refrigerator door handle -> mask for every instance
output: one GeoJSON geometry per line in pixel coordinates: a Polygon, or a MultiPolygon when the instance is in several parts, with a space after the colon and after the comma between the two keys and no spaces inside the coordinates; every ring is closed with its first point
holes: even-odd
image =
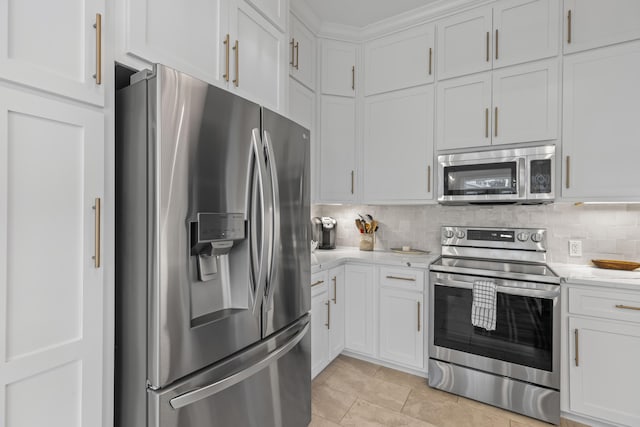
{"type": "MultiPolygon", "coordinates": [[[[252,129],[252,149],[258,172],[257,177],[258,185],[260,192],[260,217],[262,233],[260,245],[260,250],[258,272],[256,277],[254,269],[253,274],[255,289],[251,289],[253,298],[252,310],[253,316],[257,316],[261,310],[261,305],[265,291],[268,272],[268,262],[271,258],[271,243],[273,239],[273,227],[271,219],[270,209],[267,205],[267,200],[271,201],[271,189],[268,183],[268,175],[266,162],[262,145],[259,143],[260,139],[259,129],[252,129]]],[[[251,255],[253,259],[251,265],[253,270],[255,266],[255,254],[253,249],[251,255]]],[[[252,243],[255,236],[250,236],[252,243]]],[[[254,212],[255,207],[251,207],[254,212]]]]}
{"type": "Polygon", "coordinates": [[[304,327],[304,328],[291,338],[286,344],[270,353],[261,360],[245,369],[206,386],[193,390],[173,398],[169,401],[172,408],[177,409],[184,407],[211,396],[245,380],[265,368],[272,364],[288,353],[292,349],[302,340],[309,329],[309,322],[304,327]]]}
{"type": "Polygon", "coordinates": [[[277,168],[273,146],[270,135],[268,131],[264,131],[264,139],[267,152],[268,169],[272,191],[272,232],[271,257],[269,261],[269,268],[267,294],[265,304],[266,310],[270,310],[274,292],[274,280],[277,272],[278,260],[277,258],[281,251],[280,248],[281,244],[280,235],[280,207],[279,188],[277,174],[277,168]]]}

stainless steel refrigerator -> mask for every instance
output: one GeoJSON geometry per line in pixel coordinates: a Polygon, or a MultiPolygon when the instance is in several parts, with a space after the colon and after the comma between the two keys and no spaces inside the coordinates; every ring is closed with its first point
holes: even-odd
{"type": "Polygon", "coordinates": [[[309,132],[299,125],[263,107],[167,67],[157,64],[152,71],[143,71],[131,76],[131,84],[116,93],[116,425],[124,427],[305,426],[311,421],[309,313],[310,308],[309,199],[309,132]]]}

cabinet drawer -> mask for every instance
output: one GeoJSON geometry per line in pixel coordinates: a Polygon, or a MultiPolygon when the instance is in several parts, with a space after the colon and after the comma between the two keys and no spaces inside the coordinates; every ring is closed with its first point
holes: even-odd
{"type": "Polygon", "coordinates": [[[576,288],[569,288],[569,313],[574,314],[586,315],[616,320],[630,321],[640,323],[640,292],[610,291],[604,291],[576,288]]]}
{"type": "Polygon", "coordinates": [[[424,288],[424,272],[420,270],[409,268],[399,268],[381,267],[379,271],[380,285],[382,286],[414,290],[422,292],[424,288]]]}
{"type": "Polygon", "coordinates": [[[313,297],[318,294],[327,291],[328,287],[328,271],[320,271],[311,275],[311,280],[310,284],[311,288],[311,296],[313,297]]]}

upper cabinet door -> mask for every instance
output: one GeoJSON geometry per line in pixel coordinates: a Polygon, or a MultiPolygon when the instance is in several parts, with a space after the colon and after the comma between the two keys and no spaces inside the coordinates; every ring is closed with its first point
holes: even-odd
{"type": "Polygon", "coordinates": [[[559,75],[557,59],[534,62],[493,71],[493,129],[492,144],[505,144],[556,139],[558,131],[559,75]]]}
{"type": "Polygon", "coordinates": [[[126,44],[127,53],[138,57],[152,63],[159,63],[176,69],[212,84],[223,85],[229,80],[228,73],[227,50],[233,47],[227,42],[228,14],[226,0],[197,0],[189,3],[187,8],[183,3],[170,0],[129,0],[128,38],[126,44]]]}
{"type": "Polygon", "coordinates": [[[437,89],[437,108],[436,143],[438,150],[485,146],[491,144],[492,121],[491,96],[491,71],[475,75],[463,77],[439,83],[437,89]]]}
{"type": "Polygon", "coordinates": [[[287,4],[285,0],[246,0],[250,4],[265,17],[275,25],[279,30],[284,32],[286,28],[287,10],[287,4]]]}
{"type": "Polygon", "coordinates": [[[9,80],[68,97],[100,106],[104,105],[104,84],[97,79],[104,79],[104,73],[110,69],[108,64],[102,62],[101,55],[107,39],[104,29],[107,25],[104,13],[104,0],[70,0],[50,1],[28,0],[0,0],[0,24],[2,28],[0,48],[0,78],[9,80]],[[103,27],[93,28],[99,18],[103,27]]]}
{"type": "Polygon", "coordinates": [[[561,12],[559,2],[555,0],[502,0],[493,9],[493,25],[494,29],[493,38],[493,64],[494,68],[548,57],[557,55],[560,36],[560,25],[559,20],[561,12]]]}
{"type": "Polygon", "coordinates": [[[321,89],[323,94],[335,95],[351,97],[355,97],[356,91],[356,82],[357,72],[356,68],[357,48],[355,44],[330,40],[322,40],[322,55],[321,62],[322,66],[321,89]]]}
{"type": "Polygon", "coordinates": [[[232,46],[231,88],[241,95],[276,111],[280,111],[283,106],[283,95],[287,77],[284,65],[284,53],[286,41],[284,34],[280,32],[268,22],[243,0],[240,0],[232,23],[232,32],[235,36],[235,40],[231,40],[232,46]]]}
{"type": "Polygon", "coordinates": [[[420,85],[433,82],[435,72],[434,53],[434,35],[435,27],[430,24],[414,28],[369,42],[365,46],[365,95],[371,95],[420,85]]]}
{"type": "Polygon", "coordinates": [[[363,198],[368,202],[399,202],[424,201],[432,198],[433,146],[433,112],[434,104],[433,85],[428,85],[365,98],[365,132],[363,156],[364,167],[363,198]]]}
{"type": "Polygon", "coordinates": [[[295,16],[291,15],[291,36],[289,42],[289,74],[310,89],[315,91],[316,57],[316,39],[309,29],[301,22],[295,16]]]}
{"type": "Polygon", "coordinates": [[[483,7],[442,20],[437,23],[437,47],[436,51],[437,59],[436,63],[438,79],[444,79],[491,69],[492,65],[493,46],[492,23],[492,9],[488,7],[483,7]]]}
{"type": "Polygon", "coordinates": [[[562,191],[562,196],[586,200],[638,200],[640,196],[638,161],[640,134],[640,85],[638,79],[640,75],[640,41],[605,48],[564,57],[563,84],[563,163],[564,168],[562,191]]]}
{"type": "Polygon", "coordinates": [[[563,39],[564,53],[570,53],[640,38],[640,1],[634,0],[564,0],[564,35],[563,39]]]}

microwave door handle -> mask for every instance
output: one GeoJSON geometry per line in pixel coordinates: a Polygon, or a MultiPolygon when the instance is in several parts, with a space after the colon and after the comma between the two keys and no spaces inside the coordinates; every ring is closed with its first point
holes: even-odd
{"type": "Polygon", "coordinates": [[[518,181],[519,188],[518,193],[519,198],[526,198],[526,175],[525,162],[525,158],[519,158],[518,161],[519,176],[518,181]]]}
{"type": "MultiPolygon", "coordinates": [[[[497,285],[497,292],[500,293],[511,295],[540,298],[545,298],[550,299],[558,297],[560,293],[559,289],[554,291],[540,290],[507,286],[501,286],[497,285]]],[[[447,281],[433,283],[437,286],[450,287],[468,289],[473,289],[473,283],[469,282],[453,280],[448,279],[447,281]]]]}
{"type": "Polygon", "coordinates": [[[271,192],[272,197],[271,201],[272,207],[272,233],[270,255],[269,261],[268,286],[266,293],[266,297],[265,306],[268,311],[270,309],[275,289],[275,285],[274,281],[276,276],[278,263],[279,262],[281,241],[280,240],[280,220],[281,216],[279,192],[279,187],[275,154],[269,131],[264,131],[264,138],[267,155],[268,172],[270,177],[271,192]]]}

